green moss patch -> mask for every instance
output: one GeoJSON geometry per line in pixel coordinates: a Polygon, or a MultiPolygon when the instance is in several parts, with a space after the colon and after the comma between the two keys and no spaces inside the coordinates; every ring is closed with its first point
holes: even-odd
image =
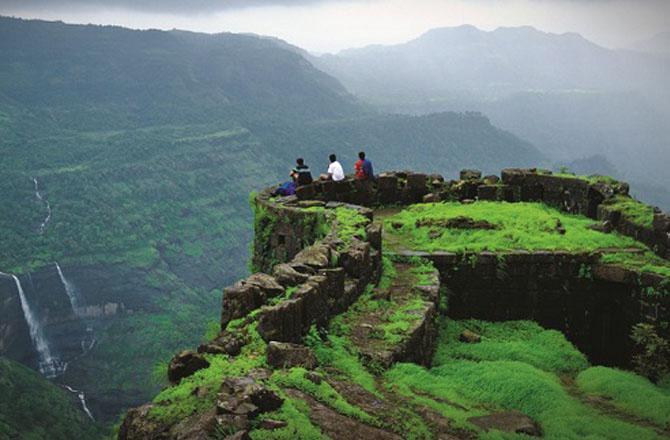
{"type": "Polygon", "coordinates": [[[440,338],[437,351],[433,361],[433,366],[440,366],[458,359],[477,361],[504,360],[523,362],[545,371],[556,373],[575,373],[588,367],[588,363],[584,355],[565,339],[560,331],[544,329],[533,321],[509,321],[497,323],[475,320],[456,321],[443,320],[441,324],[440,338]],[[474,344],[467,344],[459,341],[459,336],[465,328],[482,336],[482,342],[474,344]]]}
{"type": "Polygon", "coordinates": [[[601,262],[605,263],[618,265],[641,272],[646,272],[658,274],[666,277],[670,277],[670,262],[657,256],[649,251],[643,254],[623,253],[610,253],[606,254],[601,257],[601,262]]]}
{"type": "Polygon", "coordinates": [[[660,425],[670,428],[670,390],[655,385],[645,378],[629,372],[599,366],[587,369],[579,374],[576,381],[580,390],[586,393],[606,397],[616,408],[639,417],[651,420],[660,425]]]}
{"type": "Polygon", "coordinates": [[[384,220],[385,233],[389,238],[389,243],[395,248],[400,248],[431,252],[436,251],[467,252],[529,250],[557,250],[589,252],[601,249],[622,248],[644,248],[642,244],[630,238],[615,233],[607,234],[590,229],[594,221],[583,216],[564,214],[558,210],[539,203],[513,203],[480,201],[472,204],[462,204],[453,202],[432,204],[419,204],[411,206],[384,220]],[[495,226],[494,229],[471,229],[416,226],[428,222],[441,223],[458,217],[465,217],[477,221],[485,221],[495,226]],[[559,232],[560,228],[565,230],[564,235],[559,232]]]}
{"type": "MultiPolygon", "coordinates": [[[[614,403],[632,414],[644,414],[660,423],[665,410],[667,391],[631,373],[623,373],[613,369],[589,368],[585,358],[558,332],[544,329],[532,322],[522,321],[495,323],[471,320],[463,321],[451,321],[445,318],[441,326],[441,334],[433,368],[428,369],[412,364],[398,364],[384,374],[384,382],[388,388],[411,399],[417,404],[425,405],[454,420],[455,426],[471,429],[477,429],[468,422],[468,418],[505,410],[518,410],[539,422],[547,439],[581,439],[585,438],[620,439],[657,439],[662,437],[654,427],[605,413],[587,404],[565,386],[561,377],[580,373],[578,381],[581,390],[613,398],[614,403]],[[457,337],[464,328],[482,335],[482,342],[475,344],[460,342],[457,337]],[[646,396],[657,400],[658,410],[648,411],[649,404],[640,401],[646,396]],[[607,377],[605,384],[592,378],[607,377]]],[[[480,439],[508,439],[525,437],[494,431],[480,433],[480,439]]]]}
{"type": "Polygon", "coordinates": [[[603,205],[607,206],[612,210],[621,212],[624,218],[636,224],[650,229],[652,226],[654,215],[653,207],[640,202],[630,197],[622,196],[616,196],[603,202],[603,205]]]}

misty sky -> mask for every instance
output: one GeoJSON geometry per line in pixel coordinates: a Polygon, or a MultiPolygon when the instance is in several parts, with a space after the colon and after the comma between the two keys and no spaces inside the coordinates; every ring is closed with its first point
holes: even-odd
{"type": "Polygon", "coordinates": [[[248,32],[276,36],[313,52],[334,52],[346,48],[378,43],[387,44],[407,41],[432,28],[468,24],[487,30],[503,26],[531,25],[541,30],[558,33],[577,32],[606,47],[625,47],[660,32],[670,31],[670,0],[0,0],[0,14],[78,23],[115,24],[133,28],[184,29],[207,32],[248,32]]]}

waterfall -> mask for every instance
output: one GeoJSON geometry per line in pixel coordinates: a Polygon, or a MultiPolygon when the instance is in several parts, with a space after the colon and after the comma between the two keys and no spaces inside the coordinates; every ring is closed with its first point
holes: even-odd
{"type": "Polygon", "coordinates": [[[29,328],[30,337],[34,346],[38,353],[39,371],[48,378],[53,378],[64,372],[68,365],[63,363],[58,359],[53,357],[46,338],[40,323],[36,318],[26,298],[20,281],[16,275],[11,275],[16,285],[19,295],[21,306],[27,323],[29,328]]]}
{"type": "Polygon", "coordinates": [[[56,261],[55,265],[61,281],[68,296],[72,309],[73,313],[78,317],[78,311],[80,306],[80,302],[77,289],[70,281],[66,279],[61,268],[56,261]]]}
{"type": "Polygon", "coordinates": [[[44,203],[47,211],[47,215],[40,225],[39,230],[39,234],[43,234],[46,227],[51,218],[52,211],[48,200],[45,200],[39,190],[38,180],[33,176],[33,181],[35,190],[35,194],[38,200],[44,203]]]}
{"type": "Polygon", "coordinates": [[[63,388],[64,387],[69,391],[77,396],[82,406],[82,408],[89,418],[93,421],[95,421],[95,420],[90,410],[87,405],[84,392],[82,391],[77,390],[67,385],[63,384],[63,388]]]}

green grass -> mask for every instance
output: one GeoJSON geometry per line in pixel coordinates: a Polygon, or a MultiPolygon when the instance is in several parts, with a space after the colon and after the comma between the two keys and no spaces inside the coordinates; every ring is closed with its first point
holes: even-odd
{"type": "Polygon", "coordinates": [[[532,321],[510,321],[495,323],[476,320],[455,321],[446,319],[441,322],[440,338],[433,365],[440,366],[451,362],[456,359],[479,361],[505,360],[522,362],[548,372],[559,373],[575,373],[588,367],[588,363],[584,355],[565,339],[564,335],[558,331],[545,329],[532,321]],[[482,342],[474,344],[459,343],[458,337],[465,328],[482,336],[482,342]]]}
{"type": "Polygon", "coordinates": [[[647,228],[651,228],[652,226],[654,214],[653,207],[640,202],[632,198],[624,196],[616,196],[611,199],[604,201],[603,204],[608,206],[614,210],[621,211],[624,218],[625,218],[634,223],[647,228]]]}
{"type": "MultiPolygon", "coordinates": [[[[414,364],[398,364],[386,374],[385,379],[410,396],[418,391],[439,400],[448,400],[462,406],[465,410],[456,408],[444,411],[458,422],[468,426],[467,418],[481,413],[480,405],[485,405],[488,412],[495,408],[518,410],[538,421],[544,429],[544,438],[565,440],[591,438],[622,440],[633,439],[652,439],[661,438],[652,430],[637,426],[615,419],[603,416],[569,395],[555,375],[522,362],[510,361],[482,361],[478,362],[461,360],[448,363],[429,371],[414,364]]],[[[499,433],[491,433],[480,438],[500,438],[499,433]]]]}
{"type": "Polygon", "coordinates": [[[328,438],[321,433],[320,429],[312,424],[309,418],[309,408],[305,402],[299,399],[290,397],[284,393],[280,392],[281,397],[284,399],[284,403],[279,410],[261,415],[259,419],[266,419],[281,420],[289,423],[286,427],[274,430],[269,430],[255,429],[250,432],[250,436],[252,440],[292,440],[296,439],[313,440],[324,440],[328,438]]]}
{"type": "Polygon", "coordinates": [[[612,404],[621,410],[643,418],[651,420],[660,425],[670,427],[670,390],[656,386],[645,378],[632,373],[615,369],[598,366],[587,369],[579,374],[576,381],[580,390],[588,394],[598,395],[608,398],[612,404]]]}
{"type": "Polygon", "coordinates": [[[352,417],[362,422],[375,425],[379,424],[378,420],[359,408],[347,402],[329,383],[324,380],[318,385],[304,377],[308,370],[301,368],[292,368],[288,371],[284,371],[276,372],[272,379],[275,384],[285,388],[295,388],[308,394],[338,412],[346,416],[352,417]]]}
{"type": "Polygon", "coordinates": [[[165,389],[156,396],[152,402],[156,405],[150,410],[150,415],[160,421],[167,423],[173,423],[191,415],[209,409],[214,405],[217,393],[223,378],[230,376],[240,376],[245,375],[252,369],[266,366],[265,344],[257,333],[257,323],[252,323],[247,330],[251,336],[251,340],[242,350],[239,356],[232,358],[225,355],[206,355],[207,360],[211,363],[209,367],[198,371],[194,374],[181,380],[179,384],[165,389]],[[204,396],[196,396],[195,389],[203,389],[208,391],[204,396]]]}
{"type": "MultiPolygon", "coordinates": [[[[499,410],[519,410],[541,424],[546,439],[566,440],[587,438],[596,439],[655,439],[660,438],[653,429],[609,416],[587,405],[570,393],[559,378],[566,374],[573,375],[581,371],[578,381],[581,389],[590,385],[589,393],[600,393],[613,399],[613,403],[625,411],[661,422],[663,416],[668,417],[667,401],[670,391],[656,386],[633,374],[599,367],[589,369],[585,358],[558,332],[544,329],[530,321],[516,321],[495,323],[472,320],[452,321],[445,319],[441,326],[441,332],[433,368],[428,369],[412,364],[397,364],[383,376],[387,388],[407,397],[417,404],[426,405],[452,419],[457,427],[477,429],[467,421],[471,417],[487,414],[499,410]],[[461,343],[457,337],[465,327],[482,335],[482,342],[475,344],[461,343]],[[650,402],[640,402],[648,397],[650,402]]],[[[520,439],[526,437],[493,431],[479,435],[484,439],[520,439]]]]}
{"type": "Polygon", "coordinates": [[[413,250],[465,252],[527,250],[543,250],[592,251],[604,248],[640,248],[645,246],[632,239],[615,233],[607,234],[595,231],[589,228],[593,221],[583,216],[569,215],[540,203],[513,203],[481,201],[473,204],[447,203],[413,205],[384,220],[385,231],[395,245],[413,250]],[[498,227],[492,230],[433,227],[416,227],[417,220],[446,220],[460,216],[468,217],[474,220],[485,220],[498,227]],[[566,231],[563,236],[556,231],[557,220],[561,222],[566,231]],[[400,225],[400,229],[393,226],[400,225]]]}
{"type": "Polygon", "coordinates": [[[327,341],[323,342],[312,339],[309,343],[322,367],[330,367],[337,370],[348,379],[357,384],[369,392],[377,395],[376,382],[374,376],[362,365],[355,350],[346,337],[330,333],[327,337],[327,341]]]}
{"type": "Polygon", "coordinates": [[[641,272],[648,272],[670,277],[670,261],[661,258],[651,252],[645,252],[644,254],[618,253],[609,253],[602,256],[600,261],[604,263],[619,265],[641,272]]]}
{"type": "Polygon", "coordinates": [[[362,215],[357,210],[350,208],[340,207],[335,209],[336,231],[338,237],[347,245],[349,244],[354,237],[364,240],[366,238],[365,227],[369,222],[369,219],[362,215]]]}

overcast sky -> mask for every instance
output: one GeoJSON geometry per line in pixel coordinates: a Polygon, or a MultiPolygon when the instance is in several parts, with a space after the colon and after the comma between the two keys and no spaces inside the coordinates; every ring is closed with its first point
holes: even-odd
{"type": "Polygon", "coordinates": [[[378,43],[387,44],[405,42],[432,28],[470,24],[489,31],[502,26],[531,25],[541,30],[558,33],[577,32],[606,47],[623,47],[657,33],[670,31],[670,0],[0,0],[0,14],[78,23],[115,24],[133,28],[183,29],[207,32],[248,32],[276,36],[313,52],[334,52],[346,48],[378,43]]]}

